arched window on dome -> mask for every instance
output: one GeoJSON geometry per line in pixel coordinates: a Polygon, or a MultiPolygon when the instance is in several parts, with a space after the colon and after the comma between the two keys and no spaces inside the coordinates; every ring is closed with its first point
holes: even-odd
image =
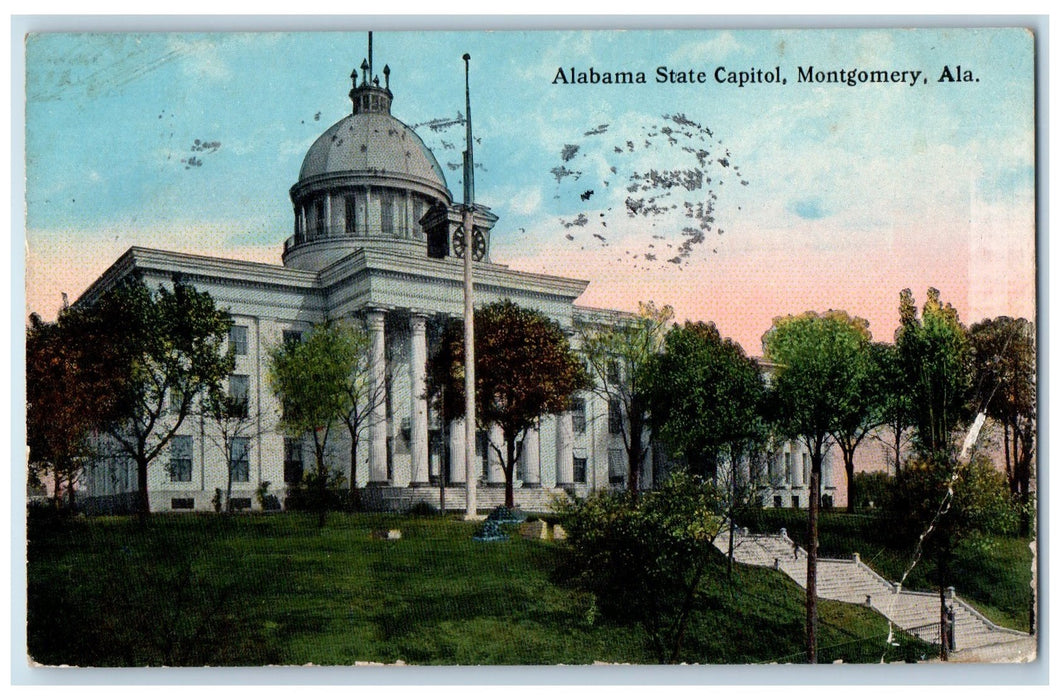
{"type": "Polygon", "coordinates": [[[394,233],[394,219],[395,209],[394,194],[391,192],[385,191],[380,194],[380,216],[381,232],[385,234],[390,234],[394,233]]]}
{"type": "Polygon", "coordinates": [[[350,234],[356,233],[356,200],[353,194],[349,194],[344,197],[345,207],[345,224],[344,229],[345,233],[350,234]]]}
{"type": "Polygon", "coordinates": [[[415,197],[412,201],[413,216],[412,214],[412,227],[415,235],[411,237],[421,238],[423,234],[422,226],[419,221],[423,218],[425,206],[423,200],[415,197]]]}
{"type": "Polygon", "coordinates": [[[327,235],[326,222],[325,202],[321,199],[319,199],[313,203],[316,226],[316,237],[323,237],[327,235]]]}

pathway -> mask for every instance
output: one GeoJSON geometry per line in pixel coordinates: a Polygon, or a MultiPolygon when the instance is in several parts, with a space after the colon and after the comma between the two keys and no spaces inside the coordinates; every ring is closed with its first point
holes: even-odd
{"type": "MultiPolygon", "coordinates": [[[[938,594],[901,590],[898,584],[889,582],[870,568],[855,554],[852,559],[818,559],[817,597],[870,606],[903,630],[931,643],[939,643],[940,602],[938,594]]],[[[735,561],[745,564],[773,568],[782,571],[804,589],[806,581],[806,551],[796,546],[783,530],[780,535],[758,535],[737,529],[734,547],[735,561]]],[[[1023,648],[1033,637],[1025,633],[998,626],[955,595],[951,587],[947,597],[954,610],[955,650],[959,652],[1020,641],[1023,648]]],[[[729,536],[726,530],[714,542],[723,553],[727,553],[729,536]]]]}

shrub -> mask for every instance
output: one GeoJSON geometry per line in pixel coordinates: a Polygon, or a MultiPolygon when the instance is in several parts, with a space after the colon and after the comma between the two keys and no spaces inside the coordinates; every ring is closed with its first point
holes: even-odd
{"type": "Polygon", "coordinates": [[[871,510],[887,510],[891,508],[894,495],[895,478],[884,472],[872,472],[870,473],[856,473],[854,477],[856,498],[855,511],[864,512],[871,510]]]}
{"type": "Polygon", "coordinates": [[[556,574],[595,595],[599,611],[612,619],[639,624],[643,628],[660,663],[675,663],[679,660],[682,641],[696,607],[697,591],[711,557],[721,557],[712,544],[721,527],[719,496],[711,483],[678,471],[660,488],[638,495],[623,491],[598,493],[584,500],[570,500],[561,505],[562,523],[568,534],[565,559],[556,574]]]}
{"type": "Polygon", "coordinates": [[[422,517],[438,515],[439,511],[436,507],[425,501],[418,501],[407,510],[407,515],[422,517]]]}

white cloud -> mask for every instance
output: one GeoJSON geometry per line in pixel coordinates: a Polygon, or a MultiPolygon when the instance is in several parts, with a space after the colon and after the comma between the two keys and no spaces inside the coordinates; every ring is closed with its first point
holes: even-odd
{"type": "Polygon", "coordinates": [[[526,215],[532,215],[538,213],[541,207],[542,200],[542,196],[540,188],[534,187],[516,193],[508,199],[508,208],[514,213],[526,215]]]}
{"type": "Polygon", "coordinates": [[[182,56],[180,64],[185,74],[190,78],[198,80],[203,78],[218,81],[228,80],[232,75],[231,69],[221,55],[218,39],[212,37],[206,38],[189,38],[187,35],[174,35],[168,38],[168,49],[182,56]]]}
{"type": "Polygon", "coordinates": [[[719,34],[708,40],[704,41],[684,44],[671,54],[670,61],[674,63],[688,62],[697,63],[712,61],[717,61],[738,53],[746,52],[746,47],[738,41],[733,33],[727,31],[719,34]]]}

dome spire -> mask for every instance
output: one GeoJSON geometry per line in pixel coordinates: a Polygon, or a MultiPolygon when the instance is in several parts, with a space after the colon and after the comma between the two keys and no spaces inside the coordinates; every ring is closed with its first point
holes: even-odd
{"type": "Polygon", "coordinates": [[[352,104],[352,110],[354,114],[367,113],[380,113],[389,115],[393,95],[390,89],[390,69],[388,64],[383,67],[384,85],[380,86],[379,78],[373,73],[373,41],[372,32],[368,32],[368,54],[359,67],[362,73],[360,85],[358,85],[356,68],[351,74],[352,86],[349,94],[352,104]]]}

